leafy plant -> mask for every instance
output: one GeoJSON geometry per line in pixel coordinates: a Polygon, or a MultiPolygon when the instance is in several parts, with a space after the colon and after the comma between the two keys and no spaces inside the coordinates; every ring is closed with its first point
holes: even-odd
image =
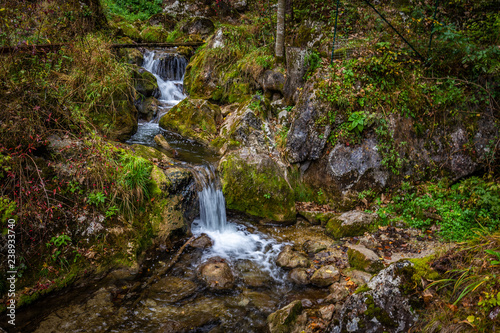
{"type": "Polygon", "coordinates": [[[366,119],[367,117],[366,113],[365,113],[361,111],[357,112],[354,112],[349,116],[348,121],[350,122],[348,127],[349,131],[353,131],[360,135],[362,132],[366,123],[366,119]]]}
{"type": "Polygon", "coordinates": [[[493,256],[496,256],[497,260],[491,260],[491,265],[499,265],[500,263],[500,252],[499,252],[492,250],[485,250],[483,251],[493,256]]]}
{"type": "Polygon", "coordinates": [[[106,200],[106,196],[102,192],[98,191],[99,192],[94,192],[89,194],[87,198],[89,203],[93,205],[98,206],[101,204],[104,204],[106,200]]]}

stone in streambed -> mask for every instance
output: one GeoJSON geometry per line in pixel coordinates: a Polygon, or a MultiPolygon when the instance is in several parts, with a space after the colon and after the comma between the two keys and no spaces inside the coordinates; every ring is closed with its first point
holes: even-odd
{"type": "Polygon", "coordinates": [[[155,143],[159,145],[161,147],[166,150],[171,150],[171,147],[168,142],[163,136],[164,135],[159,134],[154,137],[154,139],[155,143]]]}
{"type": "Polygon", "coordinates": [[[198,275],[201,280],[205,283],[210,290],[216,291],[227,290],[233,288],[235,280],[231,269],[225,260],[219,257],[214,257],[209,259],[199,267],[198,271],[198,275]]]}
{"type": "Polygon", "coordinates": [[[279,255],[276,260],[276,264],[280,267],[287,269],[293,269],[299,267],[309,267],[310,263],[309,259],[303,254],[293,251],[291,245],[286,245],[279,255]]]}
{"type": "Polygon", "coordinates": [[[261,269],[261,267],[255,263],[249,260],[244,260],[239,262],[235,265],[240,277],[243,281],[246,286],[254,288],[263,287],[269,285],[272,280],[269,274],[261,269]]]}
{"type": "Polygon", "coordinates": [[[345,284],[341,283],[335,283],[329,286],[329,288],[330,294],[326,297],[325,301],[333,304],[344,301],[349,295],[350,294],[349,290],[345,284]]]}
{"type": "Polygon", "coordinates": [[[340,277],[340,273],[338,269],[332,265],[328,265],[322,267],[314,272],[310,280],[313,285],[320,287],[326,287],[330,285],[335,282],[338,282],[340,277]]]}
{"type": "Polygon", "coordinates": [[[198,237],[192,242],[191,241],[190,246],[194,248],[205,249],[210,247],[214,244],[213,243],[211,239],[208,235],[203,233],[203,234],[198,237]]]}
{"type": "Polygon", "coordinates": [[[151,299],[158,301],[164,302],[173,303],[177,302],[194,294],[197,288],[197,284],[192,281],[176,277],[170,277],[172,276],[163,278],[156,283],[151,286],[149,290],[149,294],[151,299]]]}
{"type": "Polygon", "coordinates": [[[289,274],[289,277],[291,281],[298,285],[306,285],[310,283],[309,276],[308,278],[307,270],[304,268],[296,268],[292,270],[291,270],[289,274]]]}

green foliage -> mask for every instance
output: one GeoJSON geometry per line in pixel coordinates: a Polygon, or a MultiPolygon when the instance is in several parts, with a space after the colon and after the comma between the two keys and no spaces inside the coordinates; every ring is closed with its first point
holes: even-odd
{"type": "Polygon", "coordinates": [[[316,69],[320,66],[321,59],[320,55],[316,52],[315,51],[311,51],[307,53],[307,54],[304,61],[305,63],[303,64],[307,67],[307,71],[304,77],[305,79],[314,73],[316,69]]]}
{"type": "Polygon", "coordinates": [[[142,199],[150,197],[149,189],[151,181],[151,177],[152,163],[143,158],[125,154],[121,156],[121,164],[123,168],[120,181],[122,185],[136,195],[137,201],[142,201],[142,199]]]}
{"type": "Polygon", "coordinates": [[[108,12],[122,17],[129,21],[141,20],[145,20],[149,18],[149,17],[162,11],[162,0],[101,0],[101,1],[108,12]]]}
{"type": "Polygon", "coordinates": [[[348,126],[348,130],[360,134],[363,130],[366,123],[367,115],[363,112],[354,112],[349,116],[348,121],[350,122],[348,126]]]}
{"type": "Polygon", "coordinates": [[[410,226],[418,228],[427,228],[434,224],[439,225],[440,229],[439,233],[446,240],[459,241],[475,237],[477,232],[493,232],[500,227],[500,187],[496,182],[488,181],[476,177],[472,177],[454,185],[449,188],[442,182],[438,184],[425,184],[399,193],[392,198],[392,202],[385,207],[378,210],[379,217],[386,223],[395,220],[402,220],[410,226]]]}
{"type": "Polygon", "coordinates": [[[104,193],[97,191],[99,192],[94,192],[89,194],[88,197],[88,202],[93,205],[98,206],[105,203],[106,199],[106,197],[104,194],[104,193]]]}

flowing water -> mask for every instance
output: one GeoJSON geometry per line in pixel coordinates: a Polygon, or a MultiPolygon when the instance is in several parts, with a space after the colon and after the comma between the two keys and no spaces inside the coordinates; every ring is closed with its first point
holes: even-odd
{"type": "MultiPolygon", "coordinates": [[[[225,201],[214,165],[216,158],[198,145],[172,133],[162,132],[158,126],[159,118],[184,98],[182,83],[186,62],[182,57],[167,52],[147,51],[145,55],[144,67],[153,73],[158,80],[161,111],[158,117],[150,122],[141,122],[137,133],[128,142],[132,144],[137,143],[155,146],[153,137],[161,132],[178,152],[183,166],[192,168],[199,186],[200,216],[192,223],[191,230],[194,236],[207,235],[214,244],[205,250],[192,248],[186,249],[172,269],[156,283],[148,287],[141,301],[134,306],[133,300],[120,293],[130,282],[119,280],[110,284],[102,282],[85,291],[77,288],[41,301],[39,306],[26,310],[26,322],[32,321],[20,331],[51,332],[221,332],[264,332],[268,315],[294,300],[303,298],[320,299],[326,296],[325,291],[312,288],[297,288],[287,281],[287,273],[275,265],[276,258],[284,244],[294,238],[302,237],[303,229],[287,229],[295,235],[290,238],[278,228],[260,226],[247,217],[226,215],[225,201]],[[220,257],[229,264],[236,278],[234,288],[224,292],[209,291],[199,279],[197,269],[206,259],[220,257]]],[[[149,269],[153,271],[172,259],[173,254],[151,258],[149,269]]],[[[138,277],[140,284],[147,280],[148,274],[138,277]]]]}

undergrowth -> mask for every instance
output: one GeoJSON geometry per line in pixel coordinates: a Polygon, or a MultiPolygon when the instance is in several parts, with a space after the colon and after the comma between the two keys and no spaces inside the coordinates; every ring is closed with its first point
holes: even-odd
{"type": "Polygon", "coordinates": [[[442,180],[437,184],[428,183],[414,186],[404,182],[401,188],[391,199],[390,203],[377,211],[382,223],[388,223],[402,221],[411,227],[422,228],[429,228],[434,224],[438,225],[440,235],[446,240],[460,241],[477,237],[477,233],[494,232],[500,228],[500,185],[496,179],[472,177],[451,186],[447,185],[446,180],[442,180]]]}

